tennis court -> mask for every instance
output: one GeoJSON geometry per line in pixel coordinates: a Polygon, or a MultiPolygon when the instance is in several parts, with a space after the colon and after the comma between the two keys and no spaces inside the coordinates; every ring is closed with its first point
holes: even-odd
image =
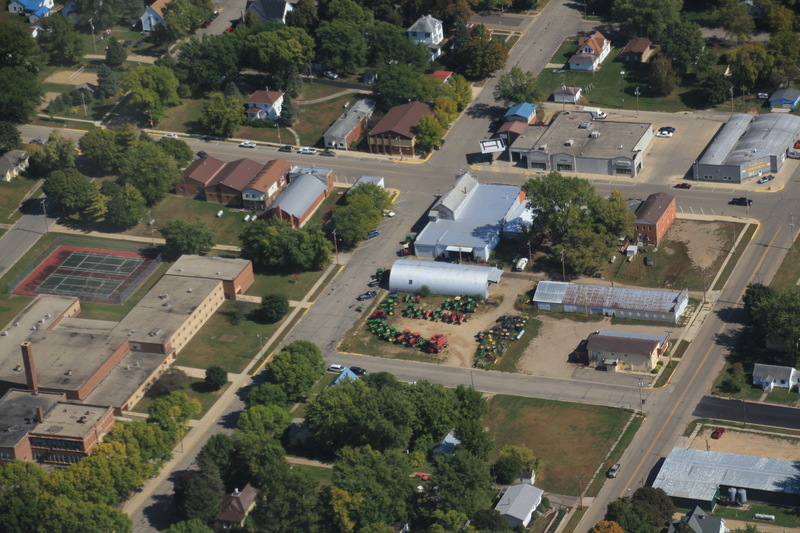
{"type": "Polygon", "coordinates": [[[123,303],[131,293],[143,283],[160,263],[160,257],[149,257],[140,253],[92,249],[69,246],[59,246],[36,267],[15,289],[13,293],[25,295],[48,294],[71,296],[77,296],[82,300],[101,303],[123,303]]]}

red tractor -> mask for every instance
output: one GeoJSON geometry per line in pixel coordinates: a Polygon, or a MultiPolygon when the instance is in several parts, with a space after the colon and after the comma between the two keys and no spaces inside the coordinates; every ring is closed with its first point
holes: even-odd
{"type": "Polygon", "coordinates": [[[448,335],[442,334],[435,334],[430,338],[425,350],[429,353],[438,354],[443,350],[448,347],[448,335]]]}

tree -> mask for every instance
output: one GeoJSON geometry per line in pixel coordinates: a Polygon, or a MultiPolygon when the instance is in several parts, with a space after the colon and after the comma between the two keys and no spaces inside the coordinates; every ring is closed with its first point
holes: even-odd
{"type": "Polygon", "coordinates": [[[95,223],[104,222],[108,207],[109,197],[102,194],[100,187],[96,183],[92,183],[84,205],[81,211],[81,218],[87,221],[95,223]]]}
{"type": "MultiPolygon", "coordinates": [[[[137,188],[148,205],[152,206],[162,199],[172,188],[173,184],[180,180],[180,173],[174,159],[165,153],[153,143],[140,143],[130,148],[122,157],[119,166],[119,178],[124,183],[129,183],[137,188]]],[[[204,245],[208,241],[203,241],[204,245]]]]}
{"type": "Polygon", "coordinates": [[[83,54],[83,39],[73,27],[71,19],[62,16],[44,17],[39,23],[42,29],[37,39],[42,50],[49,55],[51,64],[62,65],[70,65],[79,61],[83,54]]]}
{"type": "Polygon", "coordinates": [[[216,92],[210,94],[203,104],[203,111],[200,121],[204,130],[210,134],[225,137],[231,137],[242,123],[244,118],[243,108],[240,99],[234,96],[227,96],[222,93],[216,92]]]}
{"type": "Polygon", "coordinates": [[[412,421],[412,439],[415,444],[414,448],[427,453],[431,447],[433,443],[445,435],[454,427],[456,420],[457,401],[452,391],[439,384],[434,384],[425,380],[419,380],[412,386],[408,392],[411,402],[415,407],[415,415],[412,421]],[[424,446],[417,446],[416,442],[425,442],[424,446]]]}
{"type": "Polygon", "coordinates": [[[416,98],[419,90],[421,75],[421,71],[411,65],[401,64],[390,64],[379,70],[378,74],[378,78],[374,85],[374,92],[377,100],[383,107],[388,108],[407,102],[416,98]]]}
{"type": "Polygon", "coordinates": [[[246,402],[248,407],[256,405],[268,405],[272,404],[282,406],[288,405],[288,399],[286,393],[280,385],[272,383],[263,383],[251,388],[248,392],[246,402]]]}
{"type": "Polygon", "coordinates": [[[437,509],[444,510],[454,510],[472,517],[478,510],[489,506],[492,490],[492,482],[488,467],[482,459],[471,454],[465,450],[457,449],[453,455],[440,455],[434,460],[433,473],[439,487],[438,499],[435,503],[437,509]]]}
{"type": "Polygon", "coordinates": [[[267,73],[273,86],[288,90],[292,78],[298,69],[305,70],[306,66],[310,64],[314,56],[314,41],[304,29],[278,24],[270,24],[255,27],[245,39],[245,51],[247,63],[255,69],[267,73]]]}
{"type": "Polygon", "coordinates": [[[476,513],[471,525],[480,531],[485,532],[508,532],[510,529],[503,516],[495,509],[481,509],[476,513]]]}
{"type": "Polygon", "coordinates": [[[781,364],[796,366],[800,358],[800,319],[800,289],[794,288],[776,291],[775,295],[759,304],[754,310],[755,314],[753,321],[758,324],[765,337],[780,343],[784,350],[777,358],[781,364]]]}
{"type": "Polygon", "coordinates": [[[223,433],[219,433],[211,436],[201,450],[197,459],[198,463],[207,463],[209,460],[215,464],[224,478],[227,478],[231,467],[235,445],[235,441],[230,435],[223,433]]]}
{"type": "Polygon", "coordinates": [[[106,50],[105,64],[110,67],[115,68],[121,66],[127,59],[128,53],[124,46],[116,38],[112,36],[106,50]]]}
{"type": "Polygon", "coordinates": [[[485,27],[480,24],[473,27],[467,47],[459,56],[460,60],[464,66],[463,71],[464,75],[473,79],[482,79],[487,77],[504,66],[508,55],[508,47],[497,39],[492,39],[485,27]]]}
{"type": "Polygon", "coordinates": [[[710,105],[716,105],[724,101],[729,97],[732,87],[729,79],[719,72],[712,71],[707,76],[703,84],[703,93],[710,105]]]}
{"type": "Polygon", "coordinates": [[[131,184],[127,183],[121,187],[117,185],[111,189],[110,199],[107,205],[106,221],[116,226],[127,229],[139,223],[145,215],[147,211],[146,203],[138,189],[131,184]]]}
{"type": "Polygon", "coordinates": [[[533,454],[531,450],[525,446],[519,445],[506,445],[499,451],[499,457],[494,466],[494,475],[498,482],[504,484],[510,484],[523,470],[534,470],[538,469],[539,461],[533,454]]]}
{"type": "Polygon", "coordinates": [[[791,33],[795,25],[795,21],[796,17],[794,12],[789,8],[776,2],[771,2],[767,4],[767,15],[766,17],[767,23],[772,30],[773,34],[787,33],[791,33]]]}
{"type": "Polygon", "coordinates": [[[320,350],[312,343],[305,341],[295,341],[282,349],[266,367],[266,381],[272,383],[280,385],[290,401],[295,401],[305,396],[311,389],[314,384],[324,373],[325,367],[320,350]]]}
{"type": "Polygon", "coordinates": [[[210,91],[219,91],[227,80],[232,79],[239,70],[239,60],[244,44],[225,35],[206,35],[202,41],[192,38],[182,47],[178,62],[174,65],[173,69],[181,82],[191,87],[195,95],[200,96],[210,91]]]}
{"type": "Polygon", "coordinates": [[[776,295],[776,290],[770,286],[759,283],[752,283],[748,285],[743,297],[743,305],[751,322],[756,325],[760,325],[759,319],[760,317],[759,311],[761,306],[773,299],[776,295]]]}
{"type": "Polygon", "coordinates": [[[194,158],[194,154],[191,148],[186,142],[181,139],[167,138],[162,137],[155,145],[164,152],[172,157],[180,168],[186,167],[194,158]]]}
{"type": "Polygon", "coordinates": [[[43,185],[43,191],[49,199],[59,203],[67,215],[79,213],[85,206],[92,187],[88,179],[82,174],[74,168],[69,168],[62,171],[53,171],[43,185]]]}
{"type": "Polygon", "coordinates": [[[691,68],[697,66],[704,56],[705,41],[703,39],[701,29],[696,23],[683,19],[678,19],[669,23],[662,41],[660,42],[663,54],[667,56],[678,71],[685,73],[691,68]]]}
{"type": "Polygon", "coordinates": [[[222,494],[213,488],[200,473],[190,471],[182,474],[177,478],[174,487],[174,501],[176,512],[181,518],[206,523],[211,522],[218,513],[222,499],[222,494]]]}
{"type": "MultiPolygon", "coordinates": [[[[94,27],[102,29],[114,26],[119,18],[121,9],[120,0],[75,0],[75,5],[77,17],[77,24],[87,30],[94,27]]],[[[140,18],[144,11],[139,11],[140,18]]]]}
{"type": "Polygon", "coordinates": [[[747,38],[755,33],[755,24],[753,18],[748,11],[747,4],[734,0],[722,0],[719,7],[720,21],[728,36],[733,36],[738,43],[744,42],[747,38]]]}
{"type": "Polygon", "coordinates": [[[275,323],[282,319],[289,311],[289,302],[284,294],[269,294],[262,297],[261,304],[257,312],[257,314],[261,321],[270,324],[275,323]]]}
{"type": "Polygon", "coordinates": [[[7,151],[20,148],[22,144],[21,136],[19,131],[13,123],[0,121],[0,154],[7,152],[7,151]]]}
{"type": "Polygon", "coordinates": [[[298,110],[292,98],[288,94],[284,96],[283,103],[278,121],[280,124],[286,127],[291,127],[296,121],[298,117],[298,110]]]}
{"type": "Polygon", "coordinates": [[[775,60],[763,43],[746,43],[735,48],[728,53],[727,57],[731,67],[731,79],[735,88],[751,89],[764,84],[770,77],[774,68],[775,60]]]}
{"type": "Polygon", "coordinates": [[[625,533],[652,533],[653,527],[650,523],[649,518],[644,511],[632,503],[631,497],[623,497],[612,502],[608,505],[605,517],[607,521],[615,522],[622,528],[625,533]]]}
{"type": "Polygon", "coordinates": [[[458,55],[465,51],[469,44],[470,38],[470,33],[467,27],[466,19],[459,19],[454,22],[454,34],[452,52],[457,55],[458,55]]]}
{"type": "Polygon", "coordinates": [[[537,221],[554,242],[559,242],[567,232],[572,222],[580,219],[584,206],[588,205],[590,200],[595,193],[592,185],[587,181],[576,177],[564,176],[557,172],[552,172],[541,177],[529,179],[523,186],[523,190],[526,194],[529,208],[538,213],[537,221]]]}
{"type": "Polygon", "coordinates": [[[488,455],[493,446],[493,437],[485,430],[483,420],[476,418],[468,418],[461,421],[455,429],[455,435],[461,443],[457,446],[466,450],[471,454],[484,460],[488,459],[488,455]]]}
{"type": "Polygon", "coordinates": [[[459,112],[464,110],[472,100],[472,88],[468,81],[462,76],[458,74],[454,74],[451,76],[450,83],[453,94],[452,98],[455,100],[459,112]]]}
{"type": "MultiPolygon", "coordinates": [[[[469,518],[463,513],[457,511],[449,510],[446,511],[435,509],[431,516],[433,523],[428,529],[428,533],[445,533],[457,531],[467,533],[475,533],[474,521],[470,522],[469,518]]],[[[487,526],[485,522],[476,516],[475,519],[479,522],[482,527],[487,526]]],[[[506,524],[506,530],[508,529],[506,524]]]]}
{"type": "Polygon", "coordinates": [[[344,533],[349,533],[355,531],[356,523],[352,516],[353,513],[357,512],[365,499],[361,492],[351,493],[334,486],[330,486],[325,489],[324,495],[331,517],[330,523],[333,523],[338,530],[344,533]]]}
{"type": "Polygon", "coordinates": [[[494,90],[493,95],[495,99],[501,101],[507,106],[525,102],[532,103],[537,101],[536,76],[531,72],[524,71],[518,67],[515,66],[507,73],[500,76],[494,90]]]}
{"type": "Polygon", "coordinates": [[[22,67],[29,72],[36,73],[44,65],[46,58],[39,46],[28,31],[26,26],[15,21],[0,22],[0,71],[15,67],[22,67]]]}
{"type": "Polygon", "coordinates": [[[293,469],[280,477],[274,485],[263,487],[257,504],[251,515],[259,533],[282,533],[290,531],[313,531],[318,520],[317,511],[317,502],[318,496],[317,481],[310,477],[306,472],[293,469]]]}
{"type": "Polygon", "coordinates": [[[375,67],[383,67],[390,64],[401,64],[410,66],[419,71],[426,69],[430,62],[430,52],[424,44],[411,41],[403,28],[395,24],[380,21],[368,28],[367,37],[370,46],[368,52],[368,65],[375,67]]]}
{"type": "Polygon", "coordinates": [[[250,480],[255,486],[270,487],[277,481],[283,479],[291,467],[285,459],[285,451],[277,440],[272,438],[266,438],[262,435],[248,432],[235,432],[236,445],[232,465],[232,471],[230,479],[234,486],[241,486],[250,480]]]}
{"type": "Polygon", "coordinates": [[[264,436],[271,436],[277,433],[279,435],[286,429],[291,422],[291,416],[283,407],[275,405],[255,405],[240,413],[237,423],[237,430],[264,436]]]}
{"type": "Polygon", "coordinates": [[[439,121],[432,115],[423,115],[420,119],[417,128],[417,142],[424,150],[429,150],[441,143],[444,133],[444,129],[439,121]]]}
{"type": "Polygon", "coordinates": [[[188,388],[191,382],[191,378],[182,370],[172,365],[158,378],[148,390],[147,395],[154,398],[164,396],[175,390],[182,390],[188,388]]]}
{"type": "Polygon", "coordinates": [[[166,242],[165,246],[165,250],[169,256],[176,257],[183,255],[193,255],[204,254],[211,250],[215,244],[215,237],[213,231],[202,220],[198,219],[194,222],[188,222],[181,220],[170,220],[166,222],[160,230],[166,242]]]}
{"type": "Polygon", "coordinates": [[[656,95],[663,96],[669,95],[677,86],[678,82],[678,77],[672,65],[672,61],[667,57],[662,55],[655,58],[651,62],[649,77],[650,85],[652,90],[656,95]]]}
{"type": "Polygon", "coordinates": [[[603,520],[594,525],[589,533],[625,533],[619,524],[613,521],[603,520]]]}
{"type": "Polygon", "coordinates": [[[204,382],[210,391],[219,391],[228,381],[227,371],[220,367],[215,365],[210,367],[206,370],[204,382]]]}
{"type": "Polygon", "coordinates": [[[198,519],[189,520],[180,522],[174,524],[165,530],[165,533],[214,533],[213,529],[206,525],[205,521],[198,519]]]}
{"type": "Polygon", "coordinates": [[[0,121],[5,121],[17,124],[26,122],[29,117],[34,114],[43,96],[43,92],[35,74],[25,67],[2,67],[0,71],[0,121]]]}
{"type": "Polygon", "coordinates": [[[363,28],[357,22],[341,19],[334,20],[324,20],[320,23],[317,33],[317,58],[319,62],[342,74],[352,74],[366,64],[366,52],[368,48],[363,28]]]}
{"type": "Polygon", "coordinates": [[[366,238],[368,233],[376,227],[383,217],[383,210],[388,209],[387,202],[376,203],[376,199],[368,193],[363,194],[357,191],[362,188],[359,186],[346,196],[347,203],[336,211],[334,215],[334,222],[336,226],[337,238],[347,245],[353,245],[366,238]]]}
{"type": "Polygon", "coordinates": [[[134,68],[123,75],[121,82],[122,89],[130,92],[130,103],[138,103],[149,110],[151,116],[156,120],[163,118],[167,106],[177,105],[179,103],[178,90],[179,82],[172,69],[164,66],[149,65],[134,68]]]}
{"type": "Polygon", "coordinates": [[[328,265],[332,257],[333,247],[318,228],[308,227],[300,229],[294,229],[287,223],[274,220],[259,220],[246,226],[240,236],[242,257],[251,260],[257,270],[272,272],[302,272],[310,270],[318,270],[328,265]]]}
{"type": "Polygon", "coordinates": [[[286,22],[288,25],[300,28],[312,35],[319,22],[317,6],[315,0],[299,0],[295,5],[295,7],[287,16],[286,22]]]}
{"type": "Polygon", "coordinates": [[[145,10],[144,2],[141,0],[121,0],[120,5],[120,22],[130,27],[140,20],[141,17],[145,10]]]}
{"type": "Polygon", "coordinates": [[[109,98],[115,95],[118,91],[116,76],[110,68],[105,64],[101,64],[97,72],[98,86],[95,93],[98,99],[102,99],[109,98]]]}
{"type": "Polygon", "coordinates": [[[170,434],[154,424],[150,424],[142,420],[134,420],[134,421],[116,424],[109,432],[105,440],[124,444],[127,454],[131,456],[138,456],[141,461],[151,465],[150,473],[155,474],[160,467],[172,457],[172,450],[174,446],[174,439],[170,434]]]}
{"type": "Polygon", "coordinates": [[[671,499],[663,489],[652,487],[641,487],[634,492],[632,499],[633,505],[642,510],[649,518],[652,525],[657,528],[661,528],[671,521],[675,508],[671,499]]]}
{"type": "Polygon", "coordinates": [[[151,420],[165,430],[175,437],[182,435],[182,426],[187,421],[200,413],[202,409],[200,402],[179,391],[174,391],[166,396],[155,399],[151,404],[149,408],[149,415],[151,420]]]}
{"type": "Polygon", "coordinates": [[[649,0],[614,0],[612,19],[621,22],[626,36],[631,38],[644,36],[649,38],[653,41],[659,43],[663,41],[668,32],[668,27],[673,23],[681,19],[681,9],[683,5],[683,0],[666,0],[659,2],[653,2],[649,0]]]}
{"type": "Polygon", "coordinates": [[[445,96],[440,96],[435,99],[434,104],[434,115],[444,129],[448,128],[458,115],[457,106],[455,102],[452,98],[445,96]]]}

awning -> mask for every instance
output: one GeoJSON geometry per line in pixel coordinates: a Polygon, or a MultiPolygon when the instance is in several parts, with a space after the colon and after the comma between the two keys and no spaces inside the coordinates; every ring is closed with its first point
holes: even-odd
{"type": "Polygon", "coordinates": [[[470,247],[450,246],[446,246],[446,251],[451,252],[472,253],[474,248],[470,247]]]}

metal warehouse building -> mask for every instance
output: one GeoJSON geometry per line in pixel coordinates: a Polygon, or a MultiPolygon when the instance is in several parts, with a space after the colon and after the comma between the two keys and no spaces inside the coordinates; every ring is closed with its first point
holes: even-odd
{"type": "Polygon", "coordinates": [[[688,304],[688,288],[679,292],[643,289],[624,288],[549,281],[541,281],[537,285],[533,300],[538,309],[548,311],[582,313],[642,320],[676,323],[685,311],[688,304]]]}
{"type": "Polygon", "coordinates": [[[401,259],[395,262],[390,271],[389,288],[393,290],[408,292],[415,292],[425,285],[435,294],[451,296],[464,295],[479,295],[485,298],[489,296],[489,284],[499,282],[503,271],[494,267],[489,267],[438,262],[401,259]]]}
{"type": "Polygon", "coordinates": [[[784,113],[755,116],[747,114],[734,114],[720,129],[700,158],[693,166],[694,180],[740,183],[752,178],[756,178],[770,172],[777,172],[782,166],[786,158],[786,154],[800,134],[800,117],[784,113]]]}
{"type": "Polygon", "coordinates": [[[691,508],[697,505],[708,511],[712,511],[720,495],[728,495],[731,488],[745,490],[747,500],[751,500],[780,505],[796,505],[800,497],[800,480],[797,463],[792,461],[694,449],[674,448],[666,458],[653,484],[653,488],[661,488],[670,496],[678,507],[691,508]]]}

